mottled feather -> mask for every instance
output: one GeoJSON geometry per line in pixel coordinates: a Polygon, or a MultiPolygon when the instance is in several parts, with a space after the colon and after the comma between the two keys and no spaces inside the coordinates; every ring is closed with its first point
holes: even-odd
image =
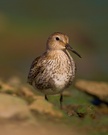
{"type": "Polygon", "coordinates": [[[33,82],[33,81],[38,73],[40,68],[38,65],[38,62],[41,57],[40,56],[38,57],[32,62],[29,72],[27,81],[31,86],[33,82]]]}
{"type": "MultiPolygon", "coordinates": [[[[45,94],[45,99],[47,99],[46,95],[61,93],[62,93],[64,89],[71,85],[75,76],[76,71],[76,67],[75,63],[73,59],[68,51],[69,50],[71,51],[80,57],[81,57],[69,44],[69,40],[68,36],[59,32],[57,32],[53,34],[48,38],[46,46],[46,51],[42,55],[38,57],[33,61],[31,66],[30,69],[28,77],[28,83],[34,87],[36,89],[41,92],[45,94]]],[[[61,94],[60,102],[62,102],[62,96],[61,94]]]]}

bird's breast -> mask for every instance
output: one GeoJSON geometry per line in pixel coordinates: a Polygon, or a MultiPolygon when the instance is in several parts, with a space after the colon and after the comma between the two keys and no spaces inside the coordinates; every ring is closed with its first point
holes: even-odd
{"type": "Polygon", "coordinates": [[[41,92],[45,93],[50,94],[60,93],[65,88],[72,82],[75,75],[75,64],[71,56],[62,51],[58,51],[54,52],[49,52],[44,58],[44,60],[42,57],[42,61],[39,62],[41,62],[41,66],[36,77],[35,78],[34,82],[34,86],[38,88],[41,92]]]}
{"type": "Polygon", "coordinates": [[[47,67],[47,71],[48,69],[50,73],[51,71],[50,77],[51,75],[51,85],[52,85],[54,89],[62,89],[66,87],[68,85],[69,81],[72,81],[75,75],[75,64],[71,56],[62,51],[58,51],[60,52],[56,52],[55,55],[53,53],[53,59],[50,59],[49,64],[47,67]]]}

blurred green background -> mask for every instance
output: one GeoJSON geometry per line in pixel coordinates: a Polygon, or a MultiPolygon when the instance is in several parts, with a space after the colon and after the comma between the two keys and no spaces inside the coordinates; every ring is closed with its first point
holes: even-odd
{"type": "Polygon", "coordinates": [[[26,80],[30,65],[33,59],[39,55],[44,52],[45,48],[46,41],[49,35],[57,31],[65,33],[70,37],[70,43],[73,48],[83,57],[80,60],[76,55],[72,54],[76,62],[78,70],[77,73],[77,78],[81,78],[108,81],[108,0],[80,0],[82,1],[74,0],[58,0],[60,1],[54,0],[48,0],[44,1],[40,0],[39,1],[33,0],[0,0],[0,77],[5,77],[5,78],[16,75],[23,77],[25,81],[26,80]]]}

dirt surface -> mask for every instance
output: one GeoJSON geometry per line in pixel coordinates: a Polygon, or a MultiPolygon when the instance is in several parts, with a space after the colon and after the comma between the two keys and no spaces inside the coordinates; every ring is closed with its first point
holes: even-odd
{"type": "Polygon", "coordinates": [[[89,102],[91,98],[91,97],[83,92],[80,91],[75,89],[75,92],[73,89],[72,93],[69,90],[68,93],[64,93],[64,99],[62,111],[60,108],[59,103],[59,96],[49,96],[49,102],[45,101],[43,96],[33,92],[31,87],[30,87],[26,84],[24,84],[21,80],[16,77],[14,77],[7,81],[8,82],[0,80],[0,135],[61,135],[59,134],[66,135],[90,135],[94,134],[97,135],[102,134],[107,135],[108,131],[108,108],[107,106],[103,104],[103,105],[97,107],[93,105],[89,102]]]}
{"type": "Polygon", "coordinates": [[[78,135],[79,133],[79,131],[78,131],[72,127],[73,128],[68,127],[61,119],[63,118],[63,111],[58,108],[58,109],[52,104],[49,102],[45,101],[43,96],[35,95],[37,94],[32,93],[31,89],[27,86],[23,84],[16,78],[12,79],[14,80],[11,79],[11,82],[9,79],[8,83],[6,83],[2,81],[0,81],[0,127],[0,135],[46,135],[61,135],[59,134],[66,135],[78,135]]]}
{"type": "Polygon", "coordinates": [[[54,134],[58,135],[62,134],[63,135],[79,135],[77,131],[74,129],[73,128],[69,128],[65,125],[61,124],[59,126],[59,123],[53,124],[55,123],[49,123],[49,122],[47,123],[43,122],[42,124],[42,122],[35,125],[36,124],[31,124],[23,123],[8,121],[9,122],[5,121],[7,122],[2,121],[4,122],[0,122],[0,135],[56,135],[54,134]]]}

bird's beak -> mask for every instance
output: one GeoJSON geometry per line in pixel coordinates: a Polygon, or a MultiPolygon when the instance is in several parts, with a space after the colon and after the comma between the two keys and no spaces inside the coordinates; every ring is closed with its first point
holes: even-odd
{"type": "Polygon", "coordinates": [[[71,47],[68,43],[66,46],[66,49],[71,51],[81,58],[81,56],[71,47]]]}

